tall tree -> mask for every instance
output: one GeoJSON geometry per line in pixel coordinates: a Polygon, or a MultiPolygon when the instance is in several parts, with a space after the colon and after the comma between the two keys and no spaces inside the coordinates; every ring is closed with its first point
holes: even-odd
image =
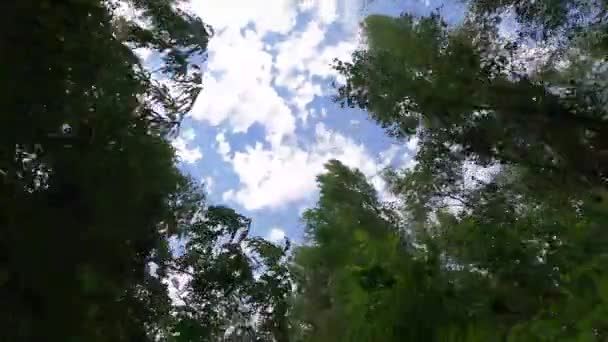
{"type": "Polygon", "coordinates": [[[454,289],[443,275],[435,252],[420,253],[409,248],[404,234],[394,223],[394,214],[378,200],[376,192],[359,171],[349,169],[337,161],[330,161],[326,167],[326,172],[318,177],[321,194],[317,205],[304,214],[308,244],[297,249],[293,269],[297,289],[296,302],[294,309],[294,339],[298,341],[333,341],[337,340],[360,341],[429,341],[438,340],[444,330],[461,328],[463,323],[459,321],[461,307],[445,294],[454,289]]]}
{"type": "Polygon", "coordinates": [[[410,203],[400,212],[378,201],[374,191],[363,175],[334,161],[327,165],[327,172],[318,178],[321,194],[317,205],[304,214],[308,243],[297,249],[292,267],[297,289],[292,314],[292,339],[296,341],[420,341],[553,341],[602,340],[606,338],[604,301],[606,273],[602,271],[606,253],[606,241],[602,234],[607,211],[605,205],[592,198],[573,200],[568,189],[549,189],[538,193],[538,184],[525,183],[525,171],[515,169],[503,170],[491,179],[446,196],[427,186],[417,170],[392,175],[389,180],[397,197],[415,199],[429,191],[433,197],[443,197],[444,203],[436,199],[422,215],[415,203],[410,203]],[[409,221],[407,235],[393,220],[397,215],[409,221]]]}
{"type": "Polygon", "coordinates": [[[7,1],[2,4],[1,64],[2,116],[0,147],[0,311],[3,340],[133,341],[150,339],[150,326],[154,325],[154,311],[168,305],[159,284],[145,272],[145,266],[162,239],[176,231],[167,231],[179,211],[180,202],[171,200],[191,188],[189,181],[176,169],[174,153],[166,138],[190,106],[198,90],[201,77],[192,57],[203,55],[211,32],[200,20],[179,10],[174,1],[79,1],[7,1]],[[161,71],[168,80],[162,83],[145,70],[132,48],[139,47],[154,48],[164,59],[161,71]],[[139,13],[137,18],[123,18],[119,11],[127,6],[139,13]],[[155,301],[159,306],[149,307],[155,301]]]}
{"type": "MultiPolygon", "coordinates": [[[[578,50],[587,35],[564,36],[558,31],[573,25],[587,25],[600,33],[605,20],[602,6],[587,13],[599,21],[571,22],[591,4],[583,2],[559,2],[565,10],[563,18],[551,18],[551,1],[524,2],[508,1],[495,3],[476,1],[468,21],[458,27],[448,27],[437,14],[422,18],[405,15],[398,18],[371,15],[364,24],[368,46],[355,52],[351,63],[337,61],[336,68],[346,77],[346,83],[338,89],[336,100],[344,105],[368,109],[371,117],[398,138],[419,137],[417,164],[413,169],[387,174],[392,190],[405,204],[399,215],[407,224],[416,260],[435,260],[435,281],[442,289],[433,293],[434,299],[458,305],[461,311],[449,312],[437,306],[436,315],[446,319],[425,339],[447,341],[508,340],[521,341],[603,340],[605,336],[603,301],[605,272],[600,271],[605,259],[606,241],[600,237],[606,216],[604,180],[608,171],[605,156],[608,127],[603,83],[594,81],[602,72],[602,61],[586,50],[578,50]],[[518,18],[526,30],[534,26],[547,34],[536,42],[558,39],[560,43],[544,64],[534,67],[521,60],[522,49],[531,49],[530,41],[523,38],[513,41],[500,37],[497,22],[483,16],[507,7],[527,16],[518,18]],[[560,55],[563,51],[574,55],[569,61],[560,55]]],[[[418,291],[403,287],[399,295],[415,302],[418,291]]],[[[374,320],[356,324],[375,325],[374,320]]]]}
{"type": "Polygon", "coordinates": [[[179,286],[177,301],[184,302],[174,308],[176,320],[174,327],[168,330],[176,334],[175,341],[219,341],[226,337],[230,341],[287,341],[287,306],[291,288],[291,281],[286,262],[289,243],[286,241],[284,246],[275,245],[258,237],[249,236],[251,220],[226,207],[211,206],[202,211],[197,211],[187,225],[185,236],[185,249],[183,254],[176,258],[160,264],[160,273],[185,279],[179,286]]]}
{"type": "Polygon", "coordinates": [[[406,137],[419,133],[423,145],[427,143],[441,149],[440,141],[447,147],[442,151],[462,160],[469,160],[485,166],[495,163],[524,165],[544,177],[553,177],[562,181],[566,178],[593,186],[601,186],[608,171],[606,155],[608,125],[605,120],[606,107],[575,87],[566,87],[535,76],[519,66],[514,50],[517,46],[511,43],[502,48],[490,47],[474,24],[455,29],[449,28],[437,14],[422,19],[404,15],[398,18],[375,16],[369,17],[365,24],[369,47],[354,53],[352,62],[346,63],[338,61],[336,67],[346,78],[346,84],[340,87],[336,100],[344,105],[361,107],[370,111],[370,115],[395,136],[406,137]]]}

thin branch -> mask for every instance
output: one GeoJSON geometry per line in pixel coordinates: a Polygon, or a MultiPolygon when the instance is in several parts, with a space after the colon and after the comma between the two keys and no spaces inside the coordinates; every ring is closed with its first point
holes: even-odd
{"type": "Polygon", "coordinates": [[[175,266],[168,264],[164,264],[163,266],[174,271],[189,275],[190,276],[194,277],[196,276],[195,274],[191,272],[175,266]]]}

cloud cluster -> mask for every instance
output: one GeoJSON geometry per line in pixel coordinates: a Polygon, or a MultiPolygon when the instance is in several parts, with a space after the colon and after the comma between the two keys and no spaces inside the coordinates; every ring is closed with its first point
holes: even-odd
{"type": "Polygon", "coordinates": [[[217,145],[216,149],[217,153],[221,156],[224,161],[228,161],[230,160],[229,155],[231,151],[231,147],[227,140],[226,141],[225,132],[221,132],[216,135],[216,141],[217,145]]]}
{"type": "Polygon", "coordinates": [[[282,242],[285,238],[286,234],[284,230],[276,227],[270,229],[269,233],[267,234],[266,239],[271,242],[276,243],[282,242]]]}
{"type": "Polygon", "coordinates": [[[310,21],[304,30],[293,35],[291,39],[283,41],[276,45],[276,51],[277,55],[274,69],[276,77],[274,84],[279,87],[283,87],[290,90],[289,103],[294,106],[299,118],[305,121],[307,114],[307,105],[317,96],[323,95],[322,85],[314,79],[333,79],[337,77],[337,73],[331,66],[334,59],[348,60],[355,49],[357,37],[354,32],[347,33],[343,40],[333,45],[323,44],[326,38],[327,28],[321,21],[310,21]]]}
{"type": "Polygon", "coordinates": [[[329,25],[346,16],[337,12],[344,12],[357,6],[343,4],[344,0],[316,0],[312,1],[278,0],[271,2],[256,0],[206,0],[193,2],[192,9],[215,27],[217,33],[209,46],[209,53],[204,80],[205,90],[198,99],[191,114],[194,119],[204,121],[216,126],[225,125],[230,133],[245,132],[256,123],[262,126],[266,133],[266,141],[274,145],[280,144],[286,138],[294,135],[297,117],[304,122],[309,115],[307,107],[317,96],[323,95],[322,80],[336,76],[330,65],[334,58],[348,58],[356,46],[356,32],[346,32],[340,42],[333,44],[325,44],[326,36],[329,25]],[[306,23],[303,29],[296,29],[296,19],[304,10],[312,14],[312,19],[306,23]],[[266,37],[271,33],[277,35],[271,39],[266,37]],[[287,94],[279,95],[278,87],[287,94]]]}
{"type": "MultiPolygon", "coordinates": [[[[296,128],[310,117],[323,118],[326,113],[325,108],[310,108],[316,96],[325,96],[326,85],[338,76],[330,65],[335,58],[348,59],[358,45],[358,9],[365,0],[277,0],[270,2],[266,0],[198,0],[191,3],[190,8],[216,29],[216,35],[210,44],[204,83],[205,89],[199,97],[191,113],[192,118],[219,127],[215,147],[222,160],[231,165],[239,180],[238,186],[223,193],[223,200],[237,202],[249,210],[275,208],[310,197],[316,190],[315,178],[329,159],[339,159],[348,166],[360,168],[378,188],[382,188],[383,182],[377,175],[385,163],[374,159],[364,146],[345,136],[329,130],[321,123],[317,123],[312,137],[295,137],[296,128]],[[246,132],[256,124],[264,129],[264,140],[251,143],[244,150],[234,151],[230,145],[232,133],[246,132]],[[310,138],[311,144],[303,145],[296,142],[310,138]],[[339,30],[340,40],[330,38],[339,30]],[[298,22],[302,18],[307,18],[305,22],[298,22]]],[[[379,158],[389,160],[398,152],[391,150],[379,158]]]]}
{"type": "Polygon", "coordinates": [[[242,32],[237,28],[226,28],[221,35],[212,41],[209,47],[210,53],[207,69],[207,73],[204,78],[205,90],[198,98],[191,114],[194,119],[205,121],[213,125],[227,124],[232,132],[245,132],[255,123],[261,124],[266,131],[269,142],[280,143],[285,136],[292,135],[295,129],[295,120],[288,106],[272,86],[272,73],[273,57],[266,49],[260,35],[256,32],[249,29],[242,32]]]}
{"type": "Polygon", "coordinates": [[[189,4],[190,9],[203,18],[205,22],[213,26],[217,31],[227,27],[232,28],[243,28],[249,25],[254,25],[256,31],[262,34],[273,32],[285,34],[292,30],[295,25],[298,12],[298,6],[299,0],[194,0],[189,4]]]}
{"type": "Polygon", "coordinates": [[[191,145],[194,140],[196,136],[194,130],[190,128],[191,129],[184,130],[179,137],[172,141],[172,145],[175,149],[178,157],[180,161],[185,163],[192,164],[202,159],[203,155],[199,147],[190,147],[187,145],[191,145]]]}
{"type": "Polygon", "coordinates": [[[236,152],[230,160],[234,170],[240,180],[240,188],[236,190],[229,190],[223,194],[223,200],[236,202],[249,210],[257,210],[267,208],[280,208],[286,204],[307,199],[316,192],[316,175],[324,171],[324,164],[331,159],[341,160],[346,166],[359,168],[365,175],[369,177],[376,188],[382,192],[384,183],[379,175],[380,171],[394,159],[398,152],[396,148],[392,147],[381,155],[380,161],[373,158],[363,145],[358,144],[351,139],[326,128],[322,123],[318,123],[315,128],[315,142],[305,147],[287,144],[266,148],[260,143],[247,147],[245,151],[236,152]]]}
{"type": "Polygon", "coordinates": [[[210,176],[207,176],[203,178],[202,182],[203,184],[207,194],[212,194],[214,190],[215,182],[214,178],[210,176]]]}

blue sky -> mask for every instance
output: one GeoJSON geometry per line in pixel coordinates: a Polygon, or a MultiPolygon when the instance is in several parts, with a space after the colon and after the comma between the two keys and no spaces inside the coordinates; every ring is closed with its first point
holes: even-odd
{"type": "MultiPolygon", "coordinates": [[[[415,140],[408,143],[392,141],[363,111],[342,109],[331,101],[333,80],[341,81],[329,65],[335,57],[346,61],[361,42],[358,23],[368,12],[396,15],[404,11],[424,14],[442,5],[439,1],[418,1],[376,0],[364,9],[360,0],[191,0],[189,8],[214,27],[216,34],[209,45],[209,57],[205,65],[204,89],[184,123],[180,136],[173,143],[180,157],[180,167],[206,186],[210,201],[215,204],[227,204],[253,219],[253,233],[279,241],[285,235],[297,242],[302,238],[302,225],[299,220],[301,212],[315,203],[317,195],[315,176],[323,170],[323,164],[330,159],[339,159],[349,166],[359,168],[370,180],[382,195],[388,197],[379,173],[386,166],[407,166],[415,150],[415,140]]],[[[462,16],[463,6],[455,2],[444,5],[442,12],[451,22],[462,16]]]]}

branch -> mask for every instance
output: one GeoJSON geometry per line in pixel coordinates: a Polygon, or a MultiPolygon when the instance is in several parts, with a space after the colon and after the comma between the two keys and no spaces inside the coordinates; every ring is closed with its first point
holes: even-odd
{"type": "Polygon", "coordinates": [[[163,265],[163,266],[174,271],[189,275],[193,277],[197,276],[193,273],[189,271],[183,269],[169,264],[168,264],[163,265]]]}

